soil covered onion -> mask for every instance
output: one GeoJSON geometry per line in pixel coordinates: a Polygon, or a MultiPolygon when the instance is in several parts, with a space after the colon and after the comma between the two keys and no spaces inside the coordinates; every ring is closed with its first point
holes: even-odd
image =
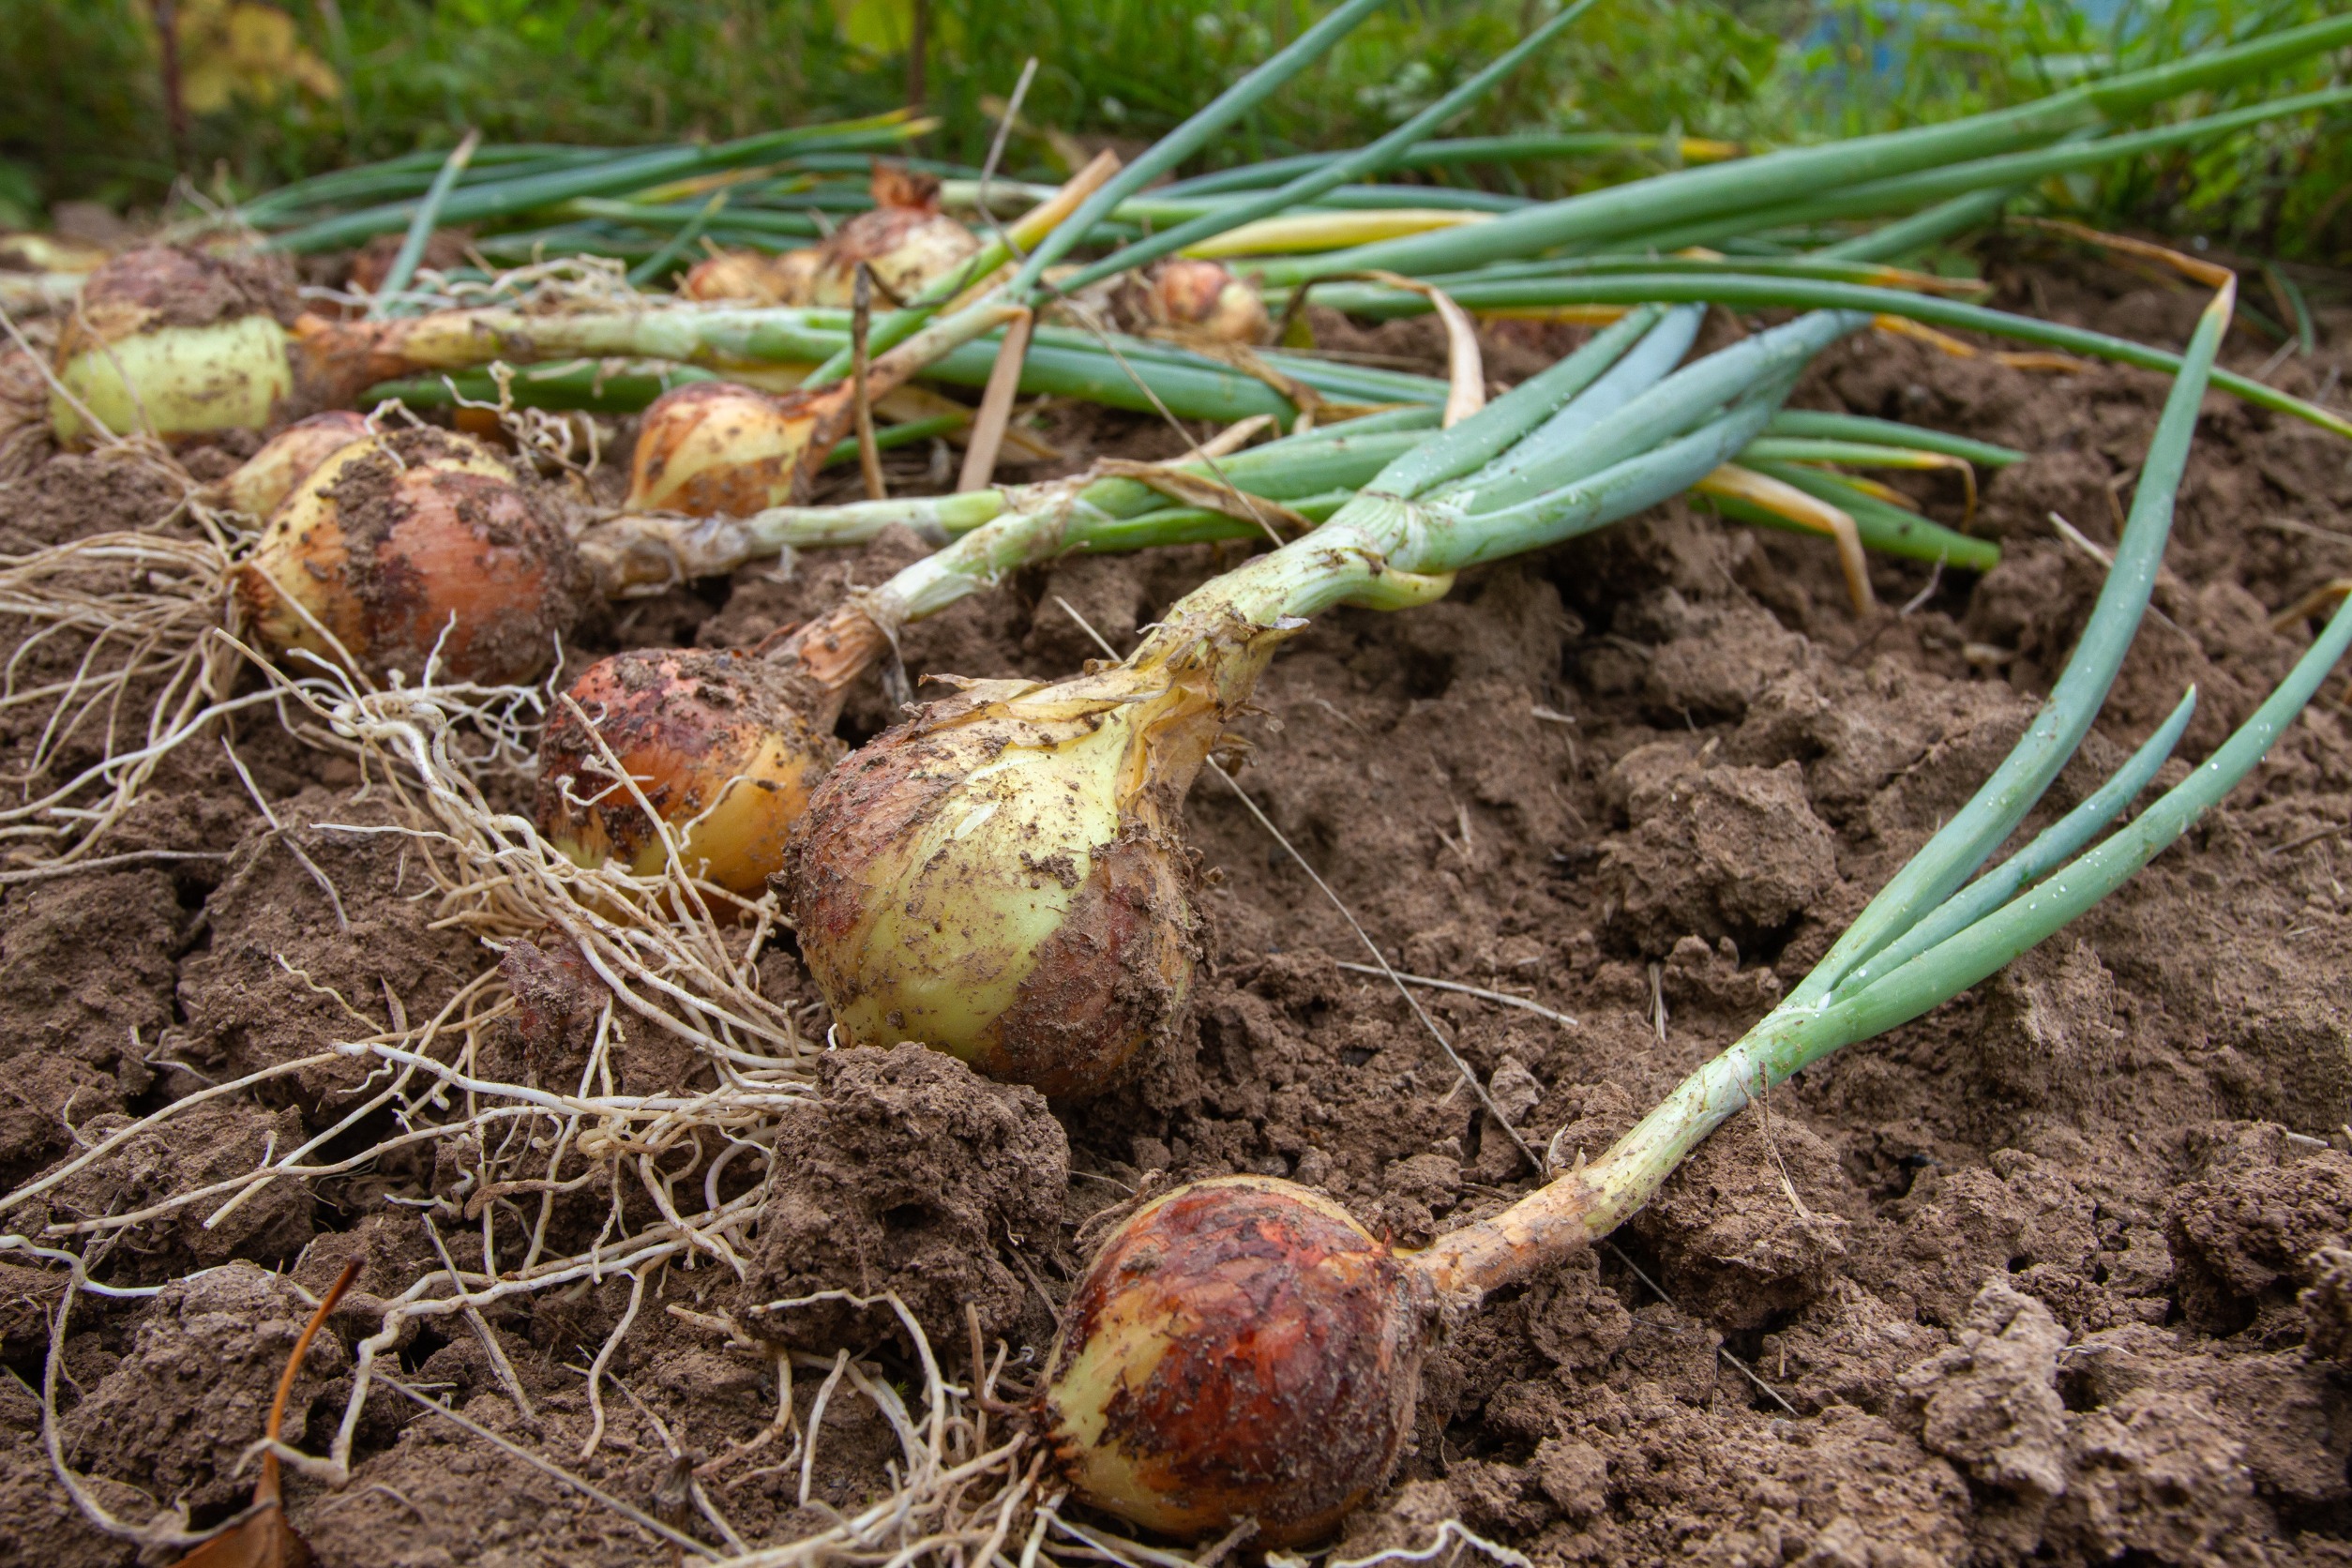
{"type": "Polygon", "coordinates": [[[383,680],[395,671],[416,679],[437,650],[444,677],[490,684],[527,681],[546,669],[575,616],[580,576],[577,556],[550,496],[489,448],[464,436],[415,428],[354,442],[331,453],[291,490],[272,516],[254,552],[235,572],[235,593],[247,621],[272,654],[303,652],[383,680]]]}
{"type": "Polygon", "coordinates": [[[1335,1203],[1283,1181],[1241,1175],[1185,1186],[1149,1204],[1118,1227],[1074,1289],[1049,1359],[1038,1411],[1055,1458],[1086,1501],[1144,1527],[1183,1539],[1219,1535],[1238,1518],[1258,1521],[1251,1546],[1278,1548],[1320,1539],[1389,1476],[1410,1430],[1433,1299],[1418,1277],[1335,1203]]]}

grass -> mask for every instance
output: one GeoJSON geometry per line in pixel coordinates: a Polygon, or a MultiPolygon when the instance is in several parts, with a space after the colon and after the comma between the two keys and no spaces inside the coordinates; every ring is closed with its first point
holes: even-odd
{"type": "MultiPolygon", "coordinates": [[[[22,222],[60,198],[152,204],[184,169],[202,189],[251,189],[316,171],[456,141],[469,126],[495,140],[622,143],[739,135],[772,126],[870,113],[903,100],[912,0],[282,0],[292,39],[340,91],[294,86],[284,61],[231,62],[225,105],[193,109],[177,150],[169,130],[146,0],[15,0],[0,9],[0,75],[24,85],[0,103],[0,221],[22,222]]],[[[2330,0],[2127,0],[2103,23],[2068,0],[1605,0],[1557,47],[1451,128],[1455,135],[1572,127],[1786,143],[1931,119],[2032,97],[2086,70],[2123,67],[2331,10],[2330,0]]],[[[1143,141],[1165,131],[1324,8],[1302,0],[930,0],[926,105],[946,122],[926,150],[970,162],[983,157],[992,105],[1033,52],[1041,65],[1023,113],[1029,125],[1084,137],[1143,141]]],[[[2133,221],[2318,262],[2352,256],[2352,116],[2246,133],[2209,150],[2161,156],[2051,192],[2093,222],[2133,221]]],[[[1522,37],[1558,0],[1398,0],[1199,160],[1202,168],[1372,140],[1522,37]]],[[[1624,170],[1589,162],[1455,175],[1545,196],[1624,170]]],[[[1062,162],[1053,138],[1016,138],[1013,165],[1043,175],[1062,162]]],[[[178,0],[183,12],[226,13],[234,0],[178,0]]],[[[2306,84],[2344,74],[2341,60],[2310,63],[2306,84]]]]}

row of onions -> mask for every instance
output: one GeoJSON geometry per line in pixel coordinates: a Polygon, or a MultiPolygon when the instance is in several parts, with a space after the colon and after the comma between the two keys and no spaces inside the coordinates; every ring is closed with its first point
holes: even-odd
{"type": "Polygon", "coordinates": [[[535,815],[541,838],[580,864],[685,868],[695,886],[790,919],[842,1045],[920,1041],[1074,1105],[1123,1083],[1184,1018],[1199,949],[1181,821],[1187,791],[1284,642],[1334,606],[1404,611],[1444,596],[1460,572],[1591,533],[1694,489],[1735,520],[1832,534],[1861,596],[1864,548],[1982,570],[1995,548],[1910,511],[1838,468],[2002,464],[2019,454],[1896,425],[1782,407],[1816,355],[1877,323],[1968,331],[2171,371],[2175,380],[2099,606],[2041,717],[1972,801],[1887,886],[1789,998],[1601,1156],[1420,1253],[1399,1255],[1315,1193],[1258,1176],[1185,1186],[1114,1229],[1069,1303],[1033,1416],[1078,1497],[1147,1529],[1199,1539],[1254,1519],[1261,1546],[1315,1540],[1385,1480],[1405,1438],[1430,1335],[1625,1220],[1717,1124],[1804,1066],[1926,1012],[2057,930],[2148,863],[2249,771],[2352,641],[2349,609],[2213,758],[2101,842],[2179,740],[2193,699],[2103,789],[1993,871],[1982,870],[2084,740],[2145,612],[2208,385],[2348,434],[2336,415],[2214,368],[2236,302],[2227,281],[2181,354],[1993,310],[1895,263],[1992,217],[2012,192],[2056,173],[2339,101],[2318,94],[2133,133],[2110,127],[2143,109],[2352,40],[2352,18],[2337,18],[1958,123],[1671,172],[1555,203],[1445,198],[1363,182],[1465,153],[1431,133],[1579,15],[1576,6],[1372,146],[1152,188],[1380,3],[1349,0],[1132,163],[1103,159],[982,239],[939,211],[948,169],[885,170],[850,220],[803,253],[726,252],[688,270],[678,299],[413,307],[406,290],[433,222],[470,216],[697,235],[779,207],[912,132],[903,118],[642,156],[622,172],[550,148],[331,175],[247,209],[294,250],[398,232],[410,238],[366,314],[306,314],[249,270],[195,249],[140,252],[93,276],[58,343],[53,423],[60,438],[280,428],[213,499],[264,526],[195,587],[273,657],[380,679],[524,683],[542,673],[583,601],[723,574],[763,555],[916,527],[936,551],[758,649],[627,651],[595,665],[560,698],[541,740],[535,815]],[[1184,596],[1127,656],[1050,682],[975,680],[848,756],[834,732],[849,687],[893,658],[902,627],[1054,556],[1272,535],[1285,541],[1184,596]],[[1103,397],[1193,417],[1327,417],[1264,445],[939,497],[810,506],[813,482],[879,400],[918,376],[1103,397]],[[626,504],[597,518],[486,444],[429,426],[393,430],[349,408],[392,386],[418,405],[489,390],[453,373],[538,363],[555,373],[498,377],[501,393],[644,405],[626,504]],[[1577,351],[1488,403],[1472,353],[1441,383],[1255,346],[1308,299],[1366,316],[1439,309],[1460,343],[1470,310],[1582,318],[1599,328],[1577,351]],[[1691,359],[1708,305],[1803,313],[1691,359]],[[1823,244],[1821,227],[1860,219],[1892,220],[1823,244]]]}

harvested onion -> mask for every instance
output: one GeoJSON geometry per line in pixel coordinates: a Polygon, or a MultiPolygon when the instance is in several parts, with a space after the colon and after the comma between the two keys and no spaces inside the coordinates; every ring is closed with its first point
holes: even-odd
{"type": "Polygon", "coordinates": [[[886,297],[906,300],[981,250],[980,241],[961,223],[940,211],[938,179],[895,164],[877,161],[870,186],[875,207],[850,219],[814,250],[806,297],[783,302],[844,308],[852,304],[857,269],[864,264],[886,297]]]}
{"type": "Polygon", "coordinates": [[[1257,1520],[1253,1548],[1304,1545],[1325,1535],[1389,1475],[1410,1427],[1432,1296],[1416,1272],[1333,1202],[1286,1182],[1245,1176],[1193,1184],[1148,1204],[1113,1230],[1068,1301],[1039,1403],[1048,1443],[1078,1494],[1093,1505],[1165,1534],[1191,1539],[1222,1534],[1237,1518],[1257,1520]]]}
{"type": "Polygon", "coordinates": [[[1217,261],[1178,258],[1156,264],[1136,286],[1140,294],[1138,311],[1145,325],[1221,341],[1247,345],[1263,341],[1271,326],[1260,294],[1217,261]]]}
{"type": "Polygon", "coordinates": [[[452,679],[496,684],[527,680],[545,669],[574,614],[578,561],[566,531],[546,497],[490,450],[467,437],[415,428],[354,442],[330,454],[287,495],[270,519],[255,552],[234,571],[235,594],[247,621],[272,653],[305,652],[380,678],[396,671],[415,679],[438,647],[443,673],[452,679]]]}
{"type": "Polygon", "coordinates": [[[261,428],[290,404],[296,388],[284,329],[296,316],[289,281],[271,265],[178,247],[152,247],[120,255],[93,273],[57,340],[54,369],[66,393],[53,392],[53,426],[62,439],[89,435],[74,400],[115,432],[149,430],[167,438],[230,429],[261,428]]]}
{"type": "Polygon", "coordinates": [[[1191,972],[1195,920],[1184,893],[1190,866],[1177,828],[1183,800],[1217,736],[1245,702],[1278,643],[1334,604],[1399,609],[1444,595],[1455,570],[1600,527],[1688,487],[1754,438],[1811,354],[1863,324],[1860,316],[1821,314],[1767,331],[1669,376],[1697,324],[1688,312],[1653,327],[1654,313],[1609,328],[1583,350],[1394,462],[1321,527],[1188,595],[1124,662],[1053,683],[984,682],[880,737],[822,785],[794,839],[787,872],[803,956],[842,1033],[862,1044],[917,1039],[1057,1096],[1096,1093],[1115,1083],[1140,1048],[1175,1029],[1191,972]]]}
{"type": "Polygon", "coordinates": [[[786,835],[840,746],[801,715],[797,686],[786,669],[736,651],[640,650],[597,662],[577,681],[543,732],[535,812],[541,832],[561,852],[586,866],[615,859],[641,876],[657,872],[667,857],[661,822],[680,832],[679,859],[691,872],[731,892],[755,897],[781,861],[786,835]],[[613,774],[613,761],[634,781],[634,792],[613,774]]]}

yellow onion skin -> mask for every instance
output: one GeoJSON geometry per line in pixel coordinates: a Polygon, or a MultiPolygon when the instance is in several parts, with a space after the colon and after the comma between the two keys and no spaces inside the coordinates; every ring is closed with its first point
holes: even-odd
{"type": "Polygon", "coordinates": [[[1246,344],[1262,342],[1270,329],[1269,318],[1258,291],[1237,279],[1223,264],[1211,260],[1178,258],[1158,264],[1148,280],[1147,312],[1156,324],[1226,341],[1246,344]]]}
{"type": "Polygon", "coordinates": [[[290,492],[333,453],[371,434],[365,416],[347,411],[331,411],[301,419],[279,432],[215,488],[225,506],[256,520],[267,518],[290,492]]]}
{"type": "Polygon", "coordinates": [[[85,408],[115,434],[149,430],[167,440],[232,429],[260,429],[276,420],[296,393],[284,324],[294,318],[292,295],[279,270],[269,264],[183,247],[157,246],[126,252],[93,272],[56,344],[54,369],[72,399],[53,392],[52,426],[62,440],[97,435],[81,415],[85,408]]]}
{"type": "Polygon", "coordinates": [[[1245,1175],[1188,1184],[1142,1207],[1112,1231],[1068,1300],[1037,1405],[1050,1453],[1078,1497],[1098,1509],[1167,1535],[1194,1540],[1221,1535],[1245,1517],[1259,1523],[1252,1548],[1303,1545],[1323,1538],[1389,1477],[1410,1428],[1433,1300],[1417,1275],[1335,1204],[1289,1182],[1245,1175]]]}
{"type": "Polygon", "coordinates": [[[379,680],[395,671],[416,680],[438,644],[442,678],[498,685],[531,680],[545,669],[576,611],[580,567],[567,534],[548,499],[491,451],[467,437],[415,428],[356,441],[330,454],[289,493],[273,514],[253,554],[235,570],[234,592],[248,624],[273,655],[303,651],[332,661],[336,652],[319,628],[332,634],[361,672],[379,680]]]}
{"type": "Polygon", "coordinates": [[[786,879],[804,957],[845,1039],[861,1045],[919,1040],[962,1058],[986,1075],[1066,1099],[1090,1096],[1119,1082],[1139,1052],[1174,1031],[1198,958],[1197,922],[1187,893],[1191,866],[1171,820],[1216,720],[1188,689],[1122,668],[1087,684],[978,683],[872,742],[828,775],[793,836],[786,879]]]}
{"type": "Polygon", "coordinates": [[[614,859],[640,875],[656,874],[664,863],[664,845],[644,807],[685,834],[680,858],[686,870],[748,899],[765,892],[769,876],[781,868],[789,832],[841,748],[832,737],[820,733],[797,708],[792,680],[776,666],[736,650],[636,650],[608,657],[590,668],[567,692],[578,709],[560,703],[542,734],[535,813],[541,835],[568,857],[591,867],[614,859]],[[642,807],[613,776],[607,749],[646,797],[642,807]]]}
{"type": "Polygon", "coordinates": [[[791,504],[806,487],[813,446],[839,399],[824,392],[772,394],[729,382],[701,382],[675,388],[656,400],[642,415],[633,456],[626,510],[682,512],[693,516],[747,516],[772,505],[791,504]]]}

